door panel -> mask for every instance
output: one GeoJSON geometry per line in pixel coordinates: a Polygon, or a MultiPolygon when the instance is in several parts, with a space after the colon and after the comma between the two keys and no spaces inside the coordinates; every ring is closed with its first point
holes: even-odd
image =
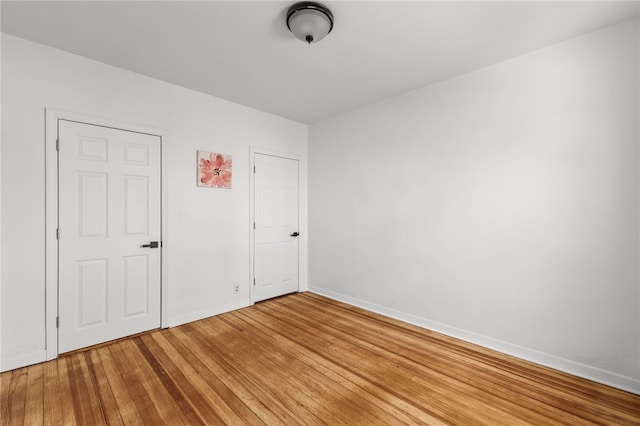
{"type": "Polygon", "coordinates": [[[161,250],[140,247],[152,240],[159,241],[161,236],[160,165],[160,138],[155,136],[75,122],[60,120],[58,125],[59,147],[59,275],[59,353],[65,352],[159,327],[160,323],[160,270],[161,250]]]}
{"type": "Polygon", "coordinates": [[[258,301],[292,292],[298,291],[298,237],[291,235],[298,232],[298,192],[298,160],[260,154],[255,154],[254,193],[255,200],[254,269],[255,284],[254,301],[258,301]]]}
{"type": "Polygon", "coordinates": [[[80,237],[84,238],[91,237],[106,237],[107,233],[106,229],[107,223],[106,219],[107,195],[107,175],[100,173],[92,173],[82,172],[78,174],[79,187],[78,192],[79,221],[80,229],[80,237]]]}
{"type": "Polygon", "coordinates": [[[107,320],[107,301],[108,263],[108,259],[95,259],[91,260],[77,261],[77,280],[78,303],[76,304],[78,323],[78,328],[85,328],[91,326],[106,324],[107,320]]]}
{"type": "Polygon", "coordinates": [[[125,235],[130,236],[144,236],[148,235],[148,230],[149,214],[148,210],[149,190],[148,177],[144,176],[123,176],[124,206],[124,218],[125,222],[124,231],[125,235]]]}
{"type": "Polygon", "coordinates": [[[128,256],[123,258],[123,266],[124,308],[124,317],[129,317],[147,314],[148,310],[149,296],[149,275],[148,271],[149,267],[149,262],[148,255],[137,255],[135,256],[128,256]]]}

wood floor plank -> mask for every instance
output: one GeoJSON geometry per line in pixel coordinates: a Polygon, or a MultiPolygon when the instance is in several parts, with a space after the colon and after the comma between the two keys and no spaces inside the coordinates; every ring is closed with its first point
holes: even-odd
{"type": "Polygon", "coordinates": [[[39,409],[42,407],[44,395],[43,368],[42,364],[38,364],[29,369],[27,380],[27,391],[25,401],[25,424],[41,425],[44,423],[43,416],[43,410],[39,409]]]}
{"type": "MultiPolygon", "coordinates": [[[[520,393],[520,389],[525,388],[528,392],[519,396],[519,398],[536,397],[536,392],[531,392],[537,390],[537,396],[546,399],[543,410],[548,411],[550,407],[567,406],[566,393],[557,382],[550,383],[547,379],[546,388],[522,373],[518,374],[511,374],[509,365],[513,363],[514,359],[510,357],[508,362],[493,365],[489,363],[479,361],[476,356],[464,356],[456,355],[455,350],[449,349],[439,353],[436,359],[444,362],[449,357],[451,361],[444,371],[451,372],[457,371],[464,372],[465,368],[473,372],[478,370],[482,373],[469,376],[485,375],[485,380],[500,386],[493,386],[500,389],[504,388],[509,391],[505,396],[509,396],[513,393],[520,393]],[[495,382],[501,378],[503,382],[495,382]]],[[[401,347],[403,356],[406,356],[412,352],[411,346],[420,348],[420,341],[412,342],[402,347],[398,339],[385,341],[383,335],[377,331],[369,334],[362,334],[364,330],[349,330],[348,333],[368,344],[374,342],[379,338],[383,340],[376,343],[380,346],[387,348],[392,344],[401,347]]],[[[593,397],[581,402],[585,402],[580,405],[581,400],[580,395],[573,392],[571,397],[573,404],[579,404],[582,409],[580,414],[589,417],[593,397]]],[[[561,415],[565,412],[560,409],[555,413],[554,420],[559,421],[557,415],[561,415]]],[[[578,419],[573,418],[566,421],[570,424],[576,423],[578,419]]],[[[430,347],[421,347],[420,352],[429,351],[430,347]]],[[[429,363],[429,369],[438,367],[433,363],[429,363]]],[[[335,322],[335,328],[340,328],[339,323],[335,322]]],[[[319,321],[327,320],[322,318],[315,318],[319,321]]],[[[522,365],[523,360],[516,361],[522,365]]],[[[501,354],[493,353],[497,356],[501,354]]],[[[483,352],[487,350],[482,348],[483,352]]]]}
{"type": "MultiPolygon", "coordinates": [[[[306,364],[310,368],[318,370],[323,376],[331,378],[331,382],[341,384],[352,391],[349,396],[357,400],[364,406],[368,408],[375,407],[374,412],[382,418],[392,416],[398,424],[416,424],[421,422],[421,417],[424,421],[425,414],[404,401],[390,395],[383,389],[374,385],[368,380],[356,374],[350,370],[330,361],[331,356],[326,355],[333,351],[333,345],[313,345],[309,346],[298,342],[291,338],[291,330],[284,330],[280,328],[271,328],[262,321],[248,321],[247,326],[261,332],[263,336],[273,339],[277,345],[284,348],[306,364]],[[386,416],[379,414],[378,410],[384,412],[386,416]],[[367,394],[367,398],[360,397],[367,394]]],[[[430,424],[438,424],[437,418],[429,418],[430,424]]]]}
{"type": "MultiPolygon", "coordinates": [[[[219,359],[214,352],[203,347],[201,341],[195,338],[190,346],[192,350],[187,350],[187,336],[181,333],[181,329],[173,329],[178,333],[164,334],[155,338],[169,356],[173,356],[176,352],[195,357],[201,361],[203,369],[210,371],[206,375],[213,375],[237,397],[259,420],[252,424],[279,424],[288,419],[295,419],[285,411],[280,409],[278,401],[271,401],[268,396],[263,394],[256,384],[250,381],[237,370],[233,370],[233,363],[226,364],[219,359]]],[[[232,400],[230,403],[237,412],[242,412],[242,416],[250,420],[251,415],[244,412],[243,408],[238,408],[232,400]]],[[[207,336],[202,336],[203,341],[207,336]]]]}
{"type": "MultiPolygon", "coordinates": [[[[614,424],[627,421],[634,421],[640,413],[640,407],[630,408],[635,404],[619,405],[630,398],[635,399],[635,395],[624,393],[621,398],[610,398],[611,390],[620,395],[615,389],[605,386],[593,387],[591,382],[575,377],[484,348],[469,344],[462,345],[455,339],[384,317],[378,315],[373,319],[411,330],[419,335],[420,339],[405,342],[404,346],[399,344],[411,334],[407,333],[395,335],[384,343],[378,343],[386,347],[391,343],[400,346],[404,355],[412,352],[414,347],[420,353],[435,351],[439,360],[448,358],[453,361],[446,365],[444,371],[449,372],[458,371],[463,373],[466,364],[474,374],[467,374],[473,378],[482,376],[495,385],[487,389],[509,390],[502,397],[514,399],[514,392],[519,400],[528,399],[528,405],[540,407],[540,413],[552,414],[555,421],[567,415],[563,408],[572,405],[572,415],[598,422],[606,418],[614,424]],[[429,342],[429,336],[441,340],[435,345],[429,342]],[[593,400],[601,400],[607,404],[593,406],[593,400]],[[557,408],[556,413],[550,412],[550,407],[557,408]],[[443,341],[454,342],[448,345],[443,341]]],[[[384,333],[375,328],[370,334],[355,336],[370,342],[378,337],[384,338],[384,333]]],[[[349,327],[355,323],[351,310],[347,313],[349,327]]],[[[580,419],[568,418],[567,423],[574,424],[580,419]]],[[[360,324],[357,331],[362,333],[365,324],[360,324]]],[[[371,314],[361,310],[361,314],[369,318],[371,314]]],[[[328,299],[321,299],[323,303],[333,303],[328,299]]],[[[318,321],[327,320],[319,316],[318,321]]],[[[428,368],[436,368],[431,363],[428,368]]]]}
{"type": "Polygon", "coordinates": [[[142,424],[143,421],[139,414],[135,403],[129,391],[129,388],[123,377],[118,365],[115,360],[112,352],[108,346],[103,346],[93,350],[99,359],[108,381],[118,408],[118,414],[125,425],[133,425],[142,424]]]}
{"type": "MultiPolygon", "coordinates": [[[[325,414],[323,419],[333,424],[340,423],[347,423],[356,416],[364,422],[370,424],[376,420],[368,410],[364,410],[351,399],[343,397],[340,386],[330,384],[321,373],[300,361],[297,357],[288,350],[283,350],[282,346],[275,342],[270,341],[267,337],[260,333],[244,333],[248,342],[247,349],[247,355],[259,361],[259,368],[267,369],[271,371],[286,371],[287,374],[279,375],[276,380],[287,380],[287,386],[292,388],[294,392],[301,392],[311,404],[311,409],[317,411],[322,409],[314,401],[330,401],[324,405],[325,414]],[[295,377],[295,385],[291,384],[290,377],[295,377]]],[[[233,315],[225,317],[227,325],[236,324],[241,321],[241,317],[233,315]]]]}
{"type": "MultiPolygon", "coordinates": [[[[476,368],[479,366],[469,366],[459,360],[447,361],[451,355],[447,353],[436,354],[421,361],[416,362],[410,359],[413,348],[419,341],[412,341],[402,348],[402,358],[392,348],[398,345],[398,340],[383,341],[378,339],[383,330],[378,330],[374,333],[362,335],[361,330],[351,329],[347,331],[341,330],[339,324],[326,318],[316,318],[312,323],[331,324],[331,327],[327,328],[326,333],[339,335],[343,341],[350,339],[366,347],[355,350],[361,350],[377,352],[374,359],[384,358],[389,362],[405,365],[409,362],[408,372],[420,372],[429,374],[432,384],[437,378],[432,375],[438,373],[438,364],[447,363],[440,376],[451,378],[446,386],[457,386],[464,391],[467,398],[459,403],[473,402],[473,393],[478,389],[482,390],[479,395],[483,395],[489,384],[493,384],[496,376],[492,374],[485,375],[488,381],[474,381],[470,384],[467,376],[477,376],[476,368]],[[377,345],[371,343],[377,340],[377,345]],[[465,383],[471,386],[463,386],[465,383]]],[[[306,328],[305,322],[309,321],[309,315],[292,314],[285,310],[286,321],[293,321],[292,315],[303,322],[299,327],[306,328]]],[[[509,397],[513,391],[508,389],[503,392],[503,396],[509,397]]],[[[363,358],[368,358],[367,353],[363,352],[356,356],[363,358]]],[[[545,415],[554,413],[545,413],[544,409],[549,410],[549,405],[544,405],[542,413],[545,415]]],[[[270,305],[271,312],[278,312],[278,308],[270,305]]],[[[576,423],[577,419],[569,419],[566,424],[576,423]]],[[[504,408],[509,412],[513,412],[514,406],[504,408]]],[[[421,358],[426,353],[419,353],[421,358]]],[[[519,392],[517,385],[514,391],[519,392]]],[[[348,350],[343,346],[342,351],[348,350]]],[[[555,421],[560,422],[556,417],[555,421]]]]}
{"type": "Polygon", "coordinates": [[[133,407],[134,407],[141,422],[147,422],[151,424],[164,424],[163,418],[159,412],[141,381],[142,377],[140,372],[136,368],[137,363],[131,362],[135,358],[135,354],[130,353],[131,345],[124,345],[125,341],[123,341],[108,347],[115,362],[116,369],[120,372],[120,376],[123,380],[133,407]]]}
{"type": "Polygon", "coordinates": [[[95,425],[104,425],[106,422],[103,413],[103,408],[97,395],[97,390],[91,379],[89,370],[82,352],[77,354],[66,357],[67,365],[69,373],[71,391],[73,395],[82,395],[82,399],[74,398],[72,399],[76,419],[81,423],[95,425]]]}
{"type": "Polygon", "coordinates": [[[102,415],[107,425],[123,425],[124,423],[121,416],[112,390],[109,384],[109,379],[100,360],[99,355],[97,351],[87,351],[82,354],[84,356],[91,380],[96,389],[101,408],[102,415]]]}
{"type": "Polygon", "coordinates": [[[99,425],[330,425],[523,425],[640,425],[640,396],[589,381],[316,295],[303,292],[266,301],[249,307],[174,328],[149,332],[60,357],[53,361],[0,374],[0,424],[99,425]]]}
{"type": "MultiPolygon", "coordinates": [[[[301,421],[305,424],[316,425],[327,424],[307,409],[309,407],[298,399],[292,398],[292,391],[286,384],[273,377],[273,373],[262,368],[257,371],[255,361],[252,357],[243,355],[246,346],[242,346],[240,352],[235,344],[236,351],[226,353],[204,339],[198,331],[197,326],[187,324],[181,328],[179,336],[183,339],[187,336],[206,347],[208,351],[215,353],[217,362],[224,366],[225,370],[232,370],[238,378],[249,379],[246,383],[251,388],[259,391],[259,397],[264,400],[269,401],[268,406],[282,419],[285,424],[291,421],[301,421]],[[239,370],[237,361],[242,357],[243,361],[239,370]]],[[[221,323],[215,324],[218,328],[221,323]]]]}
{"type": "Polygon", "coordinates": [[[6,418],[2,419],[3,423],[7,422],[7,424],[23,424],[26,413],[25,412],[26,396],[28,376],[28,367],[26,367],[2,374],[10,376],[10,384],[7,397],[7,402],[8,406],[6,418]]]}
{"type": "MultiPolygon", "coordinates": [[[[57,365],[58,375],[56,379],[60,395],[59,402],[62,409],[61,411],[65,416],[65,418],[61,420],[70,424],[76,424],[81,420],[76,417],[76,412],[74,400],[74,395],[72,391],[70,375],[68,367],[67,358],[63,357],[54,361],[57,365]]],[[[46,421],[50,421],[48,418],[46,421]]]]}
{"type": "Polygon", "coordinates": [[[203,425],[215,423],[235,423],[237,419],[228,417],[224,418],[219,413],[227,408],[210,386],[198,375],[181,353],[174,351],[169,355],[165,351],[169,346],[161,347],[151,335],[140,339],[144,344],[144,351],[145,355],[156,371],[161,371],[162,382],[169,391],[185,415],[189,423],[195,425],[203,425]],[[175,364],[179,362],[180,368],[175,364]]]}
{"type": "Polygon", "coordinates": [[[11,374],[12,373],[8,372],[0,375],[0,420],[8,418],[8,412],[9,406],[8,402],[9,396],[9,389],[12,382],[11,379],[11,374]]]}
{"type": "Polygon", "coordinates": [[[158,414],[160,420],[155,420],[160,424],[189,424],[189,415],[184,415],[180,407],[176,406],[173,392],[175,388],[164,386],[164,382],[144,356],[137,344],[139,337],[134,337],[133,339],[124,341],[122,343],[123,350],[127,355],[129,362],[134,368],[133,372],[140,386],[140,393],[143,389],[146,396],[146,400],[150,401],[154,408],[153,412],[158,414]]]}
{"type": "Polygon", "coordinates": [[[47,426],[54,425],[63,425],[62,419],[71,417],[63,413],[64,407],[64,400],[60,386],[60,378],[58,370],[58,362],[47,362],[42,364],[43,368],[44,394],[43,392],[43,424],[47,426]]]}
{"type": "MultiPolygon", "coordinates": [[[[335,363],[346,362],[347,365],[354,364],[355,359],[359,361],[353,371],[369,380],[371,385],[383,387],[387,394],[393,394],[400,398],[413,403],[424,415],[428,413],[433,417],[426,420],[431,424],[437,419],[446,423],[455,422],[466,424],[477,422],[477,417],[465,417],[466,412],[470,413],[479,410],[483,410],[484,423],[493,424],[499,419],[508,416],[505,412],[500,413],[493,407],[484,405],[470,398],[465,398],[463,402],[472,406],[465,410],[461,410],[459,405],[453,406],[447,400],[442,404],[438,404],[438,400],[428,395],[434,393],[434,386],[425,389],[410,380],[414,374],[414,370],[403,368],[401,360],[389,356],[383,349],[382,356],[375,356],[370,347],[366,348],[344,340],[339,346],[339,350],[335,352],[336,356],[331,360],[335,363]],[[394,386],[386,386],[390,382],[394,386]]],[[[290,322],[294,320],[289,316],[285,321],[290,322]]],[[[329,333],[338,333],[332,329],[329,333]]],[[[276,329],[282,326],[277,324],[276,329]]],[[[516,424],[515,419],[511,424],[516,424]]]]}

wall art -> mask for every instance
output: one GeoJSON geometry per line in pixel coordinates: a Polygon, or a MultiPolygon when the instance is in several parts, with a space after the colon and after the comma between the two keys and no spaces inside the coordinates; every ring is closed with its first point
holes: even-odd
{"type": "Polygon", "coordinates": [[[205,187],[231,189],[232,185],[232,156],[213,152],[201,151],[197,151],[198,168],[197,175],[198,180],[197,185],[201,187],[205,187]]]}

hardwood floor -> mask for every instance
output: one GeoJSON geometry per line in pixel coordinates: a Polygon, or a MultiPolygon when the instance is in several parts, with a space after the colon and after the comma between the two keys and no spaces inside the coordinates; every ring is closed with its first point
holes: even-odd
{"type": "Polygon", "coordinates": [[[517,359],[309,293],[302,293],[262,302],[255,306],[166,330],[158,330],[0,375],[0,414],[3,424],[47,425],[51,424],[202,425],[234,424],[301,425],[451,424],[460,425],[640,425],[640,397],[517,359]]]}

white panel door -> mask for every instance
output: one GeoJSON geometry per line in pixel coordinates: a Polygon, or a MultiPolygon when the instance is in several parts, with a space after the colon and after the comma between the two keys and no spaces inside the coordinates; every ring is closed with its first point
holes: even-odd
{"type": "Polygon", "coordinates": [[[254,302],[293,292],[298,291],[298,188],[298,160],[260,154],[255,154],[254,191],[255,202],[254,261],[254,273],[255,283],[254,302]]]}
{"type": "Polygon", "coordinates": [[[153,241],[161,241],[160,137],[76,122],[60,120],[58,126],[59,148],[58,158],[59,164],[59,279],[58,283],[59,305],[59,353],[65,352],[160,327],[160,278],[161,248],[141,247],[153,241]]]}

